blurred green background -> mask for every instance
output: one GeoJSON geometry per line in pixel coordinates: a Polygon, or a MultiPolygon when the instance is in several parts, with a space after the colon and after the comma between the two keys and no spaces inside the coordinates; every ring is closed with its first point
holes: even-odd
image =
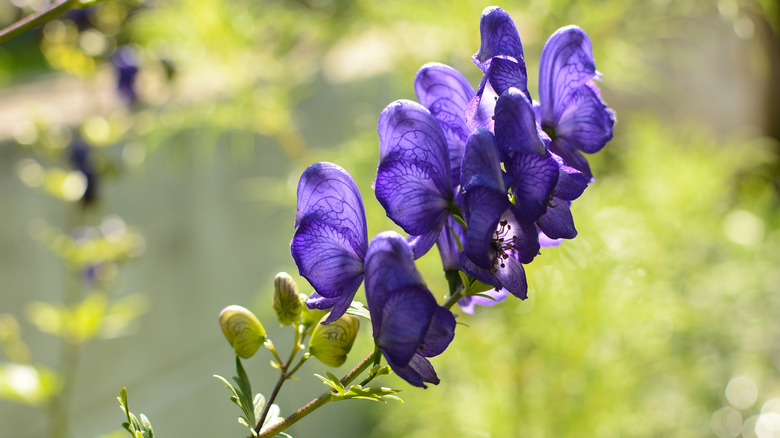
{"type": "MultiPolygon", "coordinates": [[[[272,279],[278,270],[298,274],[289,254],[298,175],[312,162],[338,162],[356,178],[368,208],[369,234],[394,228],[371,193],[378,152],[375,125],[381,108],[397,98],[415,99],[411,80],[422,63],[439,60],[458,68],[476,86],[482,74],[468,59],[478,48],[481,1],[253,0],[102,2],[90,10],[85,26],[70,14],[0,46],[0,437],[54,436],[50,418],[68,419],[67,437],[117,436],[123,416],[114,397],[127,385],[131,410],[147,414],[159,436],[245,436],[225,387],[211,374],[233,375],[233,354],[216,324],[219,310],[232,303],[255,310],[278,346],[290,337],[276,324],[271,307],[272,279]],[[130,46],[138,56],[137,102],[128,106],[117,92],[111,58],[119,46],[130,46]],[[85,184],[67,160],[78,137],[90,145],[99,182],[96,202],[86,207],[79,200],[85,184]]],[[[460,317],[454,343],[434,363],[443,383],[420,391],[389,375],[381,383],[403,389],[404,404],[352,401],[326,406],[288,431],[294,436],[629,437],[780,437],[780,209],[778,171],[780,128],[780,8],[771,0],[528,1],[498,3],[512,15],[524,44],[531,93],[535,96],[539,55],[546,38],[558,27],[578,23],[591,37],[605,101],[618,113],[614,139],[591,161],[597,180],[573,206],[579,237],[547,250],[528,267],[529,300],[512,300],[460,317]]],[[[326,367],[312,359],[277,400],[285,416],[325,390],[314,376],[326,367]]],[[[245,363],[256,391],[269,393],[277,376],[264,352],[245,363]]],[[[0,4],[0,27],[48,4],[45,0],[16,0],[0,4]]],[[[442,298],[447,290],[436,251],[418,261],[431,290],[442,298]]],[[[371,348],[370,328],[365,323],[349,361],[335,374],[342,375],[371,348]]],[[[312,291],[299,277],[302,292],[312,291]]]]}

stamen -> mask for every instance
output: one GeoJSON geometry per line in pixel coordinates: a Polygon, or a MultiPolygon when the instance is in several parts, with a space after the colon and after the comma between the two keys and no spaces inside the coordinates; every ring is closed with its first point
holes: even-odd
{"type": "Polygon", "coordinates": [[[498,267],[502,268],[506,267],[505,261],[509,258],[511,252],[517,249],[516,243],[517,241],[517,236],[512,236],[510,240],[507,235],[510,231],[512,227],[507,220],[501,220],[496,231],[494,232],[493,239],[491,243],[491,248],[495,253],[495,257],[493,260],[493,265],[490,271],[493,274],[497,273],[498,267]]]}

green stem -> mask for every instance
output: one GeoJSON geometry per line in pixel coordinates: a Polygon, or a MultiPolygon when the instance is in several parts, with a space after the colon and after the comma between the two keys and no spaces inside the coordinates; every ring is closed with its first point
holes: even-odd
{"type": "MultiPolygon", "coordinates": [[[[331,400],[332,395],[332,391],[327,391],[318,397],[296,411],[282,421],[276,424],[270,428],[258,434],[258,438],[263,438],[272,437],[289,427],[312,412],[325,404],[331,400]]],[[[372,364],[376,353],[373,351],[364,358],[343,378],[339,381],[346,386],[356,378],[372,364]]]]}
{"type": "Polygon", "coordinates": [[[53,3],[46,8],[36,12],[8,26],[0,31],[0,44],[5,42],[50,20],[72,8],[80,1],[78,0],[64,0],[59,3],[53,3]]]}
{"type": "Polygon", "coordinates": [[[459,288],[456,292],[449,297],[443,306],[447,309],[451,309],[459,300],[459,299],[463,297],[464,288],[459,288]]]}
{"type": "MultiPolygon", "coordinates": [[[[255,431],[259,433],[268,414],[270,408],[278,395],[282,386],[285,381],[291,378],[294,372],[298,370],[301,364],[299,363],[289,374],[287,371],[294,359],[298,351],[302,349],[301,343],[302,339],[302,327],[297,325],[295,327],[295,337],[293,347],[287,362],[282,363],[277,354],[276,356],[280,366],[280,376],[269,399],[267,400],[262,413],[255,427],[255,431]]],[[[276,354],[275,349],[274,350],[274,354],[276,354]]]]}

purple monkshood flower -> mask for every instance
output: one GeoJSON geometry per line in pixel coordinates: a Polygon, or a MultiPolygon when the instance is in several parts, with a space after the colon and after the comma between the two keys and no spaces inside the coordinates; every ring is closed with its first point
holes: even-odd
{"type": "Polygon", "coordinates": [[[603,101],[594,80],[600,80],[601,75],[596,69],[590,41],[586,33],[578,27],[572,25],[557,30],[546,42],[541,54],[539,81],[539,103],[540,123],[551,138],[550,150],[560,156],[566,164],[593,178],[587,160],[580,152],[591,154],[600,151],[611,138],[615,121],[615,114],[603,101]]]}
{"type": "Polygon", "coordinates": [[[135,88],[137,74],[139,69],[137,56],[134,50],[129,46],[121,46],[115,53],[112,58],[112,62],[117,72],[117,89],[119,93],[125,100],[129,104],[134,104],[137,100],[137,96],[135,88]]]}
{"type": "Polygon", "coordinates": [[[413,101],[399,100],[388,105],[379,116],[378,128],[380,149],[378,169],[374,186],[376,198],[386,210],[387,216],[411,236],[411,243],[417,258],[425,254],[436,242],[446,222],[454,203],[454,194],[447,142],[441,126],[428,109],[413,101]]]}
{"type": "Polygon", "coordinates": [[[392,231],[385,231],[372,238],[365,261],[366,300],[370,312],[374,339],[377,346],[394,372],[412,385],[425,388],[427,383],[439,384],[439,379],[427,358],[441,354],[453,340],[456,323],[453,313],[438,304],[415,267],[413,250],[402,236],[392,231]]]}
{"type": "Polygon", "coordinates": [[[333,309],[325,324],[334,321],[343,315],[349,307],[364,278],[364,261],[368,245],[367,226],[362,198],[352,176],[336,164],[322,162],[314,164],[305,170],[300,179],[297,190],[297,207],[295,223],[296,231],[291,243],[291,252],[300,274],[308,280],[316,291],[305,301],[309,308],[333,309]]]}

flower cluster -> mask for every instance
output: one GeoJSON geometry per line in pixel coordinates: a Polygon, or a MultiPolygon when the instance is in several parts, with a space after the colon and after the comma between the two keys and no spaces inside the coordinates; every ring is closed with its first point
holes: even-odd
{"type": "Polygon", "coordinates": [[[332,163],[317,163],[308,168],[300,178],[292,253],[300,272],[316,290],[306,301],[308,308],[331,309],[328,323],[344,315],[363,281],[376,344],[394,371],[416,387],[439,381],[427,358],[440,354],[454,338],[455,318],[448,308],[457,300],[463,311],[471,313],[475,304],[493,304],[510,294],[522,299],[527,297],[527,284],[523,265],[531,262],[543,247],[577,235],[569,207],[593,179],[585,154],[597,152],[611,139],[615,117],[603,101],[593,79],[598,79],[589,39],[583,30],[573,25],[558,29],[542,49],[539,78],[539,102],[533,101],[527,87],[527,74],[520,37],[509,15],[498,7],[484,9],[480,22],[481,48],[471,59],[485,73],[476,90],[457,69],[438,63],[425,64],[418,72],[413,83],[419,103],[401,99],[388,105],[378,117],[379,160],[374,188],[376,197],[391,219],[409,235],[407,239],[395,232],[381,232],[369,242],[362,198],[352,177],[342,168],[332,163]],[[437,245],[450,286],[450,299],[444,307],[438,304],[415,267],[415,260],[437,245]]]}

